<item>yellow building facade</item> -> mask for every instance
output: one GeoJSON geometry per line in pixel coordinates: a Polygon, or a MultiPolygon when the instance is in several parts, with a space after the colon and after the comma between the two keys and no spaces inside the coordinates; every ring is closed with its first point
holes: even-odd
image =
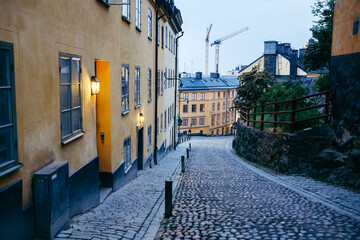
{"type": "MultiPolygon", "coordinates": [[[[12,1],[0,1],[0,139],[0,176],[1,224],[0,239],[31,239],[39,234],[35,231],[36,198],[36,177],[39,170],[52,168],[54,161],[62,161],[68,170],[64,182],[65,189],[63,194],[68,202],[66,209],[67,218],[86,211],[100,203],[100,186],[116,190],[137,176],[139,170],[146,169],[154,164],[154,155],[159,151],[155,147],[155,108],[160,106],[155,106],[156,72],[156,43],[155,32],[157,24],[156,13],[163,16],[159,21],[163,26],[172,18],[176,20],[173,2],[168,1],[138,0],[127,0],[127,5],[110,5],[108,0],[95,0],[83,1],[71,0],[53,1],[16,0],[12,1]],[[92,88],[96,81],[100,81],[100,92],[96,95],[92,88]]],[[[157,59],[164,69],[165,53],[160,50],[157,59]]],[[[181,29],[181,23],[175,22],[176,28],[172,30],[175,36],[181,29]]]]}
{"type": "Polygon", "coordinates": [[[190,133],[192,135],[211,136],[228,135],[233,133],[232,125],[237,119],[236,113],[232,108],[234,105],[233,101],[236,97],[236,88],[238,85],[238,80],[233,77],[222,77],[218,78],[214,77],[205,77],[203,78],[201,73],[197,73],[197,77],[186,77],[180,78],[181,81],[179,89],[179,105],[180,117],[182,121],[179,131],[181,135],[186,135],[190,133]]]}

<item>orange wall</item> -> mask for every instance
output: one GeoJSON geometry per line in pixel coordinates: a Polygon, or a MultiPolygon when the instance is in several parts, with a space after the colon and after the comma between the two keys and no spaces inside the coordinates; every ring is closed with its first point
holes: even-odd
{"type": "Polygon", "coordinates": [[[334,22],[333,29],[332,52],[332,56],[342,55],[355,53],[360,52],[360,26],[357,34],[353,35],[353,25],[355,20],[360,20],[360,0],[336,0],[335,5],[334,22]]]}

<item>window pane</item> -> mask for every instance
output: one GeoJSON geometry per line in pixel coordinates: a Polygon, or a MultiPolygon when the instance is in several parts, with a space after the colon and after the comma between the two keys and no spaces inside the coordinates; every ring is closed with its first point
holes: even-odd
{"type": "Polygon", "coordinates": [[[11,98],[11,89],[0,89],[0,126],[3,125],[7,124],[12,123],[12,119],[11,98]]]}
{"type": "Polygon", "coordinates": [[[80,85],[78,84],[72,84],[72,91],[71,89],[72,95],[72,106],[73,108],[76,107],[80,106],[80,85]]]}
{"type": "Polygon", "coordinates": [[[14,135],[13,128],[14,127],[8,127],[6,128],[0,129],[0,164],[3,164],[11,160],[15,160],[14,151],[14,147],[13,142],[14,144],[14,138],[13,133],[14,135]]]}
{"type": "Polygon", "coordinates": [[[4,49],[0,49],[0,86],[10,86],[10,53],[8,50],[4,49]]]}
{"type": "Polygon", "coordinates": [[[71,113],[70,111],[66,111],[61,113],[61,123],[62,125],[61,136],[64,137],[70,134],[71,134],[71,113]]]}
{"type": "Polygon", "coordinates": [[[70,83],[70,59],[66,58],[67,59],[61,58],[60,59],[60,77],[61,83],[70,83]]]}
{"type": "Polygon", "coordinates": [[[80,83],[80,61],[78,60],[72,60],[71,73],[72,82],[73,84],[76,83],[80,83]]]}
{"type": "Polygon", "coordinates": [[[72,130],[74,132],[80,130],[81,130],[81,108],[77,109],[76,109],[71,113],[73,113],[72,130]]]}
{"type": "Polygon", "coordinates": [[[66,86],[61,86],[61,110],[71,109],[70,108],[70,85],[64,85],[66,86]]]}

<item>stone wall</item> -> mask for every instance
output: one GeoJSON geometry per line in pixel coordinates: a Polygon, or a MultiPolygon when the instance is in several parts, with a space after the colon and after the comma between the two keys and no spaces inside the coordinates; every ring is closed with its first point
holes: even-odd
{"type": "Polygon", "coordinates": [[[339,149],[336,144],[333,137],[332,131],[329,125],[317,126],[299,131],[292,134],[288,133],[278,133],[266,132],[246,126],[240,123],[237,128],[237,132],[235,145],[235,149],[239,155],[251,161],[267,166],[284,173],[293,174],[304,174],[310,176],[316,176],[332,183],[350,186],[360,189],[360,151],[353,148],[348,151],[345,149],[339,149]]]}

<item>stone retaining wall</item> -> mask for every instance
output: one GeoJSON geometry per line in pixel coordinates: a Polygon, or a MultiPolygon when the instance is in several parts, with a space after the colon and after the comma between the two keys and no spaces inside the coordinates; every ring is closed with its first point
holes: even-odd
{"type": "Polygon", "coordinates": [[[349,151],[336,149],[336,143],[334,139],[332,131],[329,125],[317,126],[299,131],[292,134],[288,133],[278,133],[266,132],[246,126],[240,123],[237,128],[237,132],[235,145],[235,149],[240,156],[244,157],[248,160],[270,167],[284,173],[297,174],[303,174],[311,176],[316,176],[330,182],[338,184],[350,186],[360,189],[360,150],[354,149],[349,151]]]}

